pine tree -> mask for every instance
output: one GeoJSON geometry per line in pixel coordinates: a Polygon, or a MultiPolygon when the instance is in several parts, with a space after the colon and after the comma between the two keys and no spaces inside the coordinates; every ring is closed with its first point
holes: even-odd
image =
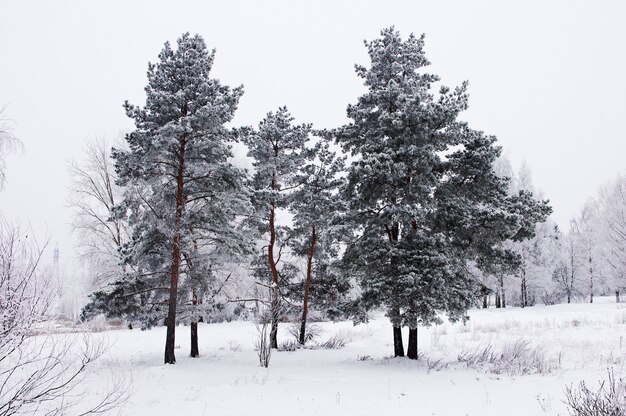
{"type": "Polygon", "coordinates": [[[281,308],[280,288],[282,281],[287,280],[287,273],[281,273],[280,266],[281,254],[286,245],[287,230],[277,224],[277,210],[289,210],[291,192],[300,185],[298,171],[311,158],[311,150],[306,148],[311,128],[310,124],[292,125],[293,118],[286,107],[280,107],[277,112],[271,112],[260,122],[258,131],[247,129],[242,132],[242,139],[249,149],[248,156],[252,158],[255,171],[252,181],[253,195],[252,199],[256,214],[254,222],[260,233],[268,236],[267,245],[263,247],[266,267],[257,268],[262,274],[269,275],[271,327],[270,334],[270,348],[278,348],[277,334],[281,308]]]}
{"type": "Polygon", "coordinates": [[[127,245],[125,254],[134,271],[125,281],[115,284],[120,299],[141,315],[148,326],[162,319],[167,304],[165,363],[174,364],[175,328],[177,321],[177,308],[190,303],[195,306],[211,282],[210,267],[220,255],[245,253],[244,237],[235,225],[236,217],[246,212],[248,201],[243,182],[245,174],[231,164],[232,153],[230,143],[235,137],[225,124],[232,121],[243,87],[232,89],[209,76],[216,51],[209,51],[200,35],[191,36],[187,33],[178,39],[176,50],[166,43],[156,64],[149,64],[145,107],[138,107],[125,103],[126,114],[135,121],[135,130],[126,136],[129,150],[113,150],[119,184],[125,188],[124,201],[118,209],[119,215],[127,215],[133,227],[132,241],[127,245]]]}
{"type": "Polygon", "coordinates": [[[315,159],[301,168],[299,186],[291,197],[291,209],[293,213],[293,228],[290,234],[290,246],[295,254],[306,257],[305,278],[302,287],[295,285],[300,292],[303,306],[300,324],[299,342],[304,345],[306,338],[306,328],[310,300],[314,300],[319,308],[324,308],[332,314],[332,310],[339,304],[339,299],[350,287],[337,276],[331,260],[338,255],[337,242],[343,231],[337,220],[344,209],[338,196],[338,190],[342,181],[339,175],[344,169],[344,158],[339,158],[330,150],[328,142],[322,140],[314,147],[315,159]]]}
{"type": "Polygon", "coordinates": [[[465,85],[452,92],[443,90],[439,101],[435,101],[430,92],[431,84],[439,80],[437,76],[417,72],[428,63],[423,53],[423,37],[417,38],[412,35],[404,43],[394,28],[382,30],[382,37],[366,44],[371,61],[371,67],[356,66],[358,77],[364,78],[368,91],[360,97],[357,104],[348,106],[348,116],[353,122],[331,133],[342,146],[356,158],[349,168],[348,183],[345,192],[355,225],[362,224],[357,231],[358,238],[348,246],[344,258],[352,271],[360,280],[364,290],[359,307],[367,309],[381,305],[385,306],[394,329],[394,351],[396,356],[404,356],[401,333],[403,299],[409,298],[412,276],[405,275],[406,281],[402,281],[400,269],[405,261],[400,244],[404,236],[418,230],[416,222],[420,220],[417,208],[431,205],[432,189],[438,181],[434,168],[438,161],[436,154],[455,144],[455,137],[447,134],[445,128],[455,121],[456,114],[466,107],[465,85]]]}
{"type": "Polygon", "coordinates": [[[343,194],[348,200],[349,216],[356,232],[343,257],[346,270],[361,283],[362,294],[352,305],[352,313],[362,320],[370,308],[384,306],[393,326],[395,356],[404,356],[400,327],[409,326],[408,357],[417,359],[417,324],[428,325],[440,321],[438,314],[444,311],[452,320],[466,319],[466,310],[473,304],[479,290],[476,280],[467,271],[466,263],[497,254],[491,249],[498,241],[527,238],[545,204],[536,202],[528,195],[506,196],[507,182],[495,176],[493,165],[501,150],[494,145],[495,139],[473,130],[456,118],[467,106],[466,82],[454,90],[442,86],[437,97],[431,90],[438,77],[421,71],[428,63],[423,51],[424,37],[410,36],[405,42],[393,28],[382,30],[381,38],[365,43],[372,63],[369,69],[358,65],[355,69],[369,90],[347,111],[352,123],[329,132],[353,157],[343,194]]]}

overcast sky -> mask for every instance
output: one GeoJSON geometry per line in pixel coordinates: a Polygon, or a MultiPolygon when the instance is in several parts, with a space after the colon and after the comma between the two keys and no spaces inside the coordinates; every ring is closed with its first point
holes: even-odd
{"type": "Polygon", "coordinates": [[[24,154],[9,158],[7,186],[0,194],[0,210],[5,217],[30,223],[35,233],[58,244],[65,263],[72,259],[71,214],[67,208],[68,160],[80,159],[84,141],[96,137],[116,140],[132,127],[122,108],[123,100],[143,104],[147,62],[156,60],[165,40],[173,42],[184,32],[199,33],[217,53],[212,75],[230,86],[244,85],[245,91],[234,124],[257,124],[266,112],[286,104],[298,122],[312,122],[317,127],[332,127],[344,123],[346,104],[354,102],[364,88],[354,72],[354,63],[369,64],[362,40],[376,38],[382,28],[393,25],[406,37],[409,33],[426,34],[426,53],[432,64],[430,71],[441,76],[444,84],[454,86],[469,79],[470,108],[463,116],[473,127],[495,135],[516,167],[525,159],[532,171],[534,182],[553,203],[555,220],[564,228],[596,188],[626,168],[626,138],[623,130],[626,113],[626,1],[515,1],[426,1],[230,1],[226,2],[186,1],[0,1],[0,105],[6,105],[5,115],[14,121],[14,132],[26,146],[24,154]]]}

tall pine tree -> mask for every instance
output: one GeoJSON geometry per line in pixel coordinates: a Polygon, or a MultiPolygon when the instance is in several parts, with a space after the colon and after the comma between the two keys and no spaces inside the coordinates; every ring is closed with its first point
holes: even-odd
{"type": "Polygon", "coordinates": [[[268,275],[271,307],[270,306],[271,321],[270,342],[271,348],[278,348],[277,334],[281,308],[280,286],[285,276],[281,276],[281,254],[286,246],[286,229],[277,225],[277,214],[279,210],[288,210],[293,190],[301,185],[299,171],[311,157],[311,150],[306,148],[311,128],[310,124],[292,125],[293,118],[286,107],[281,107],[275,113],[271,112],[261,121],[257,130],[250,129],[244,130],[242,137],[249,150],[248,156],[252,158],[255,171],[252,180],[253,195],[252,199],[256,213],[254,222],[260,233],[267,237],[267,243],[263,248],[263,261],[267,266],[260,269],[263,273],[268,275]]]}
{"type": "Polygon", "coordinates": [[[492,254],[490,250],[496,241],[522,237],[528,230],[525,223],[534,221],[534,215],[523,216],[538,206],[529,198],[509,199],[506,194],[507,182],[494,175],[492,164],[499,153],[493,139],[471,129],[457,119],[460,112],[467,108],[466,83],[453,90],[441,86],[438,94],[433,93],[433,84],[440,79],[421,70],[429,64],[423,52],[424,38],[411,35],[405,42],[393,28],[382,30],[381,38],[365,43],[371,60],[370,67],[357,66],[356,70],[368,89],[347,112],[352,122],[329,133],[353,156],[343,193],[349,204],[349,218],[354,226],[354,237],[349,243],[343,258],[346,270],[361,283],[362,294],[352,305],[352,313],[364,320],[368,309],[383,306],[392,323],[395,356],[404,356],[401,327],[409,326],[408,358],[417,358],[417,324],[429,325],[440,320],[439,313],[444,312],[452,319],[465,319],[465,312],[474,302],[478,285],[466,269],[467,262],[492,254]]]}
{"type": "MultiPolygon", "coordinates": [[[[177,42],[176,50],[166,43],[156,64],[149,64],[145,107],[125,104],[126,114],[135,121],[135,130],[126,136],[129,150],[115,150],[113,154],[120,185],[125,188],[125,199],[119,211],[128,216],[134,225],[132,242],[127,249],[128,260],[137,272],[135,282],[142,282],[136,293],[144,297],[137,302],[144,308],[160,308],[167,303],[167,333],[164,358],[165,363],[174,364],[175,329],[179,303],[197,305],[197,299],[212,277],[208,261],[229,253],[243,253],[246,249],[243,237],[235,225],[236,216],[246,212],[248,201],[243,182],[244,174],[229,162],[233,155],[229,141],[234,140],[234,134],[224,125],[233,119],[243,87],[232,89],[209,77],[216,51],[209,51],[200,35],[184,34],[177,42]],[[179,299],[179,291],[184,288],[186,294],[179,299]],[[181,272],[187,279],[180,284],[181,272]]],[[[131,292],[123,294],[127,298],[136,295],[131,292]]]]}
{"type": "Polygon", "coordinates": [[[343,227],[340,223],[339,216],[344,211],[338,190],[343,181],[340,175],[344,169],[344,158],[337,157],[331,150],[328,141],[322,140],[314,146],[315,159],[303,166],[299,175],[301,184],[292,195],[291,209],[293,213],[293,225],[290,235],[290,246],[295,254],[306,258],[305,277],[302,285],[294,285],[300,292],[298,298],[302,300],[302,314],[300,323],[299,342],[303,345],[307,337],[306,331],[310,300],[315,300],[318,307],[332,313],[349,287],[345,279],[340,279],[333,266],[333,260],[338,254],[337,244],[343,232],[343,227]]]}

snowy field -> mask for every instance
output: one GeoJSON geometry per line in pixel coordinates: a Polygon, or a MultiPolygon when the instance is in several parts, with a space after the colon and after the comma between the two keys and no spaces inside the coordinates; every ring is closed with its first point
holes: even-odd
{"type": "MultiPolygon", "coordinates": [[[[422,415],[568,415],[564,401],[566,386],[584,380],[596,387],[598,380],[606,378],[608,368],[613,368],[616,376],[623,374],[626,348],[626,304],[615,304],[612,298],[599,298],[596,303],[481,310],[470,310],[470,320],[466,325],[445,323],[431,328],[419,328],[420,361],[392,357],[392,329],[387,319],[380,314],[367,325],[353,326],[351,322],[317,324],[324,330],[317,340],[323,341],[335,335],[349,342],[341,349],[307,349],[273,352],[269,369],[260,367],[254,347],[257,331],[253,323],[199,324],[200,358],[189,358],[189,328],[180,325],[177,330],[177,365],[162,365],[165,329],[108,331],[94,334],[96,338],[105,337],[112,346],[85,382],[86,401],[95,400],[112,377],[131,379],[131,396],[120,409],[120,414],[129,415],[376,415],[396,413],[422,415]],[[483,364],[477,356],[486,349],[494,353],[483,364]],[[468,364],[473,355],[477,362],[468,364]]],[[[294,339],[282,324],[278,343],[294,339]]]]}

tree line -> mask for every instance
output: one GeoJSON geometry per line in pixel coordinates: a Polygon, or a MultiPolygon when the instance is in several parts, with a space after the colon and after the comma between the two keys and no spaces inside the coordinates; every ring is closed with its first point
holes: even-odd
{"type": "MultiPolygon", "coordinates": [[[[569,227],[563,231],[551,218],[536,225],[534,237],[518,243],[507,242],[508,247],[518,254],[521,262],[518,268],[495,267],[490,270],[474,271],[487,289],[483,294],[483,308],[493,303],[497,309],[509,305],[527,307],[539,303],[550,305],[563,302],[570,303],[575,300],[584,300],[592,304],[596,295],[614,295],[617,303],[621,301],[621,293],[624,289],[626,273],[626,177],[618,175],[587,200],[577,215],[570,220],[569,227]]],[[[501,157],[496,164],[497,173],[511,178],[510,192],[525,190],[535,192],[530,170],[525,164],[515,173],[506,157],[501,157]]]]}
{"type": "Polygon", "coordinates": [[[175,333],[178,322],[191,326],[192,356],[198,356],[197,322],[211,320],[229,307],[241,314],[267,312],[271,348],[278,348],[278,324],[296,316],[300,324],[299,342],[306,342],[307,321],[313,308],[331,319],[348,317],[357,322],[367,321],[369,311],[383,309],[393,325],[394,355],[405,356],[401,328],[410,328],[406,356],[417,359],[417,328],[440,322],[444,314],[451,320],[467,320],[467,310],[486,294],[498,289],[489,278],[522,273],[527,263],[522,247],[533,242],[551,212],[548,201],[537,199],[530,189],[515,189],[512,178],[498,171],[501,150],[494,137],[472,128],[459,117],[468,107],[467,82],[453,88],[442,85],[439,76],[425,72],[429,63],[424,52],[424,36],[403,38],[394,28],[388,28],[366,45],[370,65],[355,68],[367,91],[347,107],[348,124],[328,129],[316,129],[310,124],[297,124],[286,106],[268,113],[258,126],[230,127],[244,88],[227,86],[210,76],[215,54],[199,35],[182,34],[175,47],[166,43],[155,64],[149,64],[145,106],[125,103],[124,108],[136,126],[111,153],[112,163],[97,146],[89,150],[100,168],[90,169],[87,162],[74,165],[77,226],[83,241],[98,286],[83,310],[85,320],[102,313],[110,317],[122,317],[143,328],[165,324],[167,328],[164,363],[175,364],[175,333]],[[245,148],[253,166],[249,171],[235,164],[234,145],[245,148]]]}

